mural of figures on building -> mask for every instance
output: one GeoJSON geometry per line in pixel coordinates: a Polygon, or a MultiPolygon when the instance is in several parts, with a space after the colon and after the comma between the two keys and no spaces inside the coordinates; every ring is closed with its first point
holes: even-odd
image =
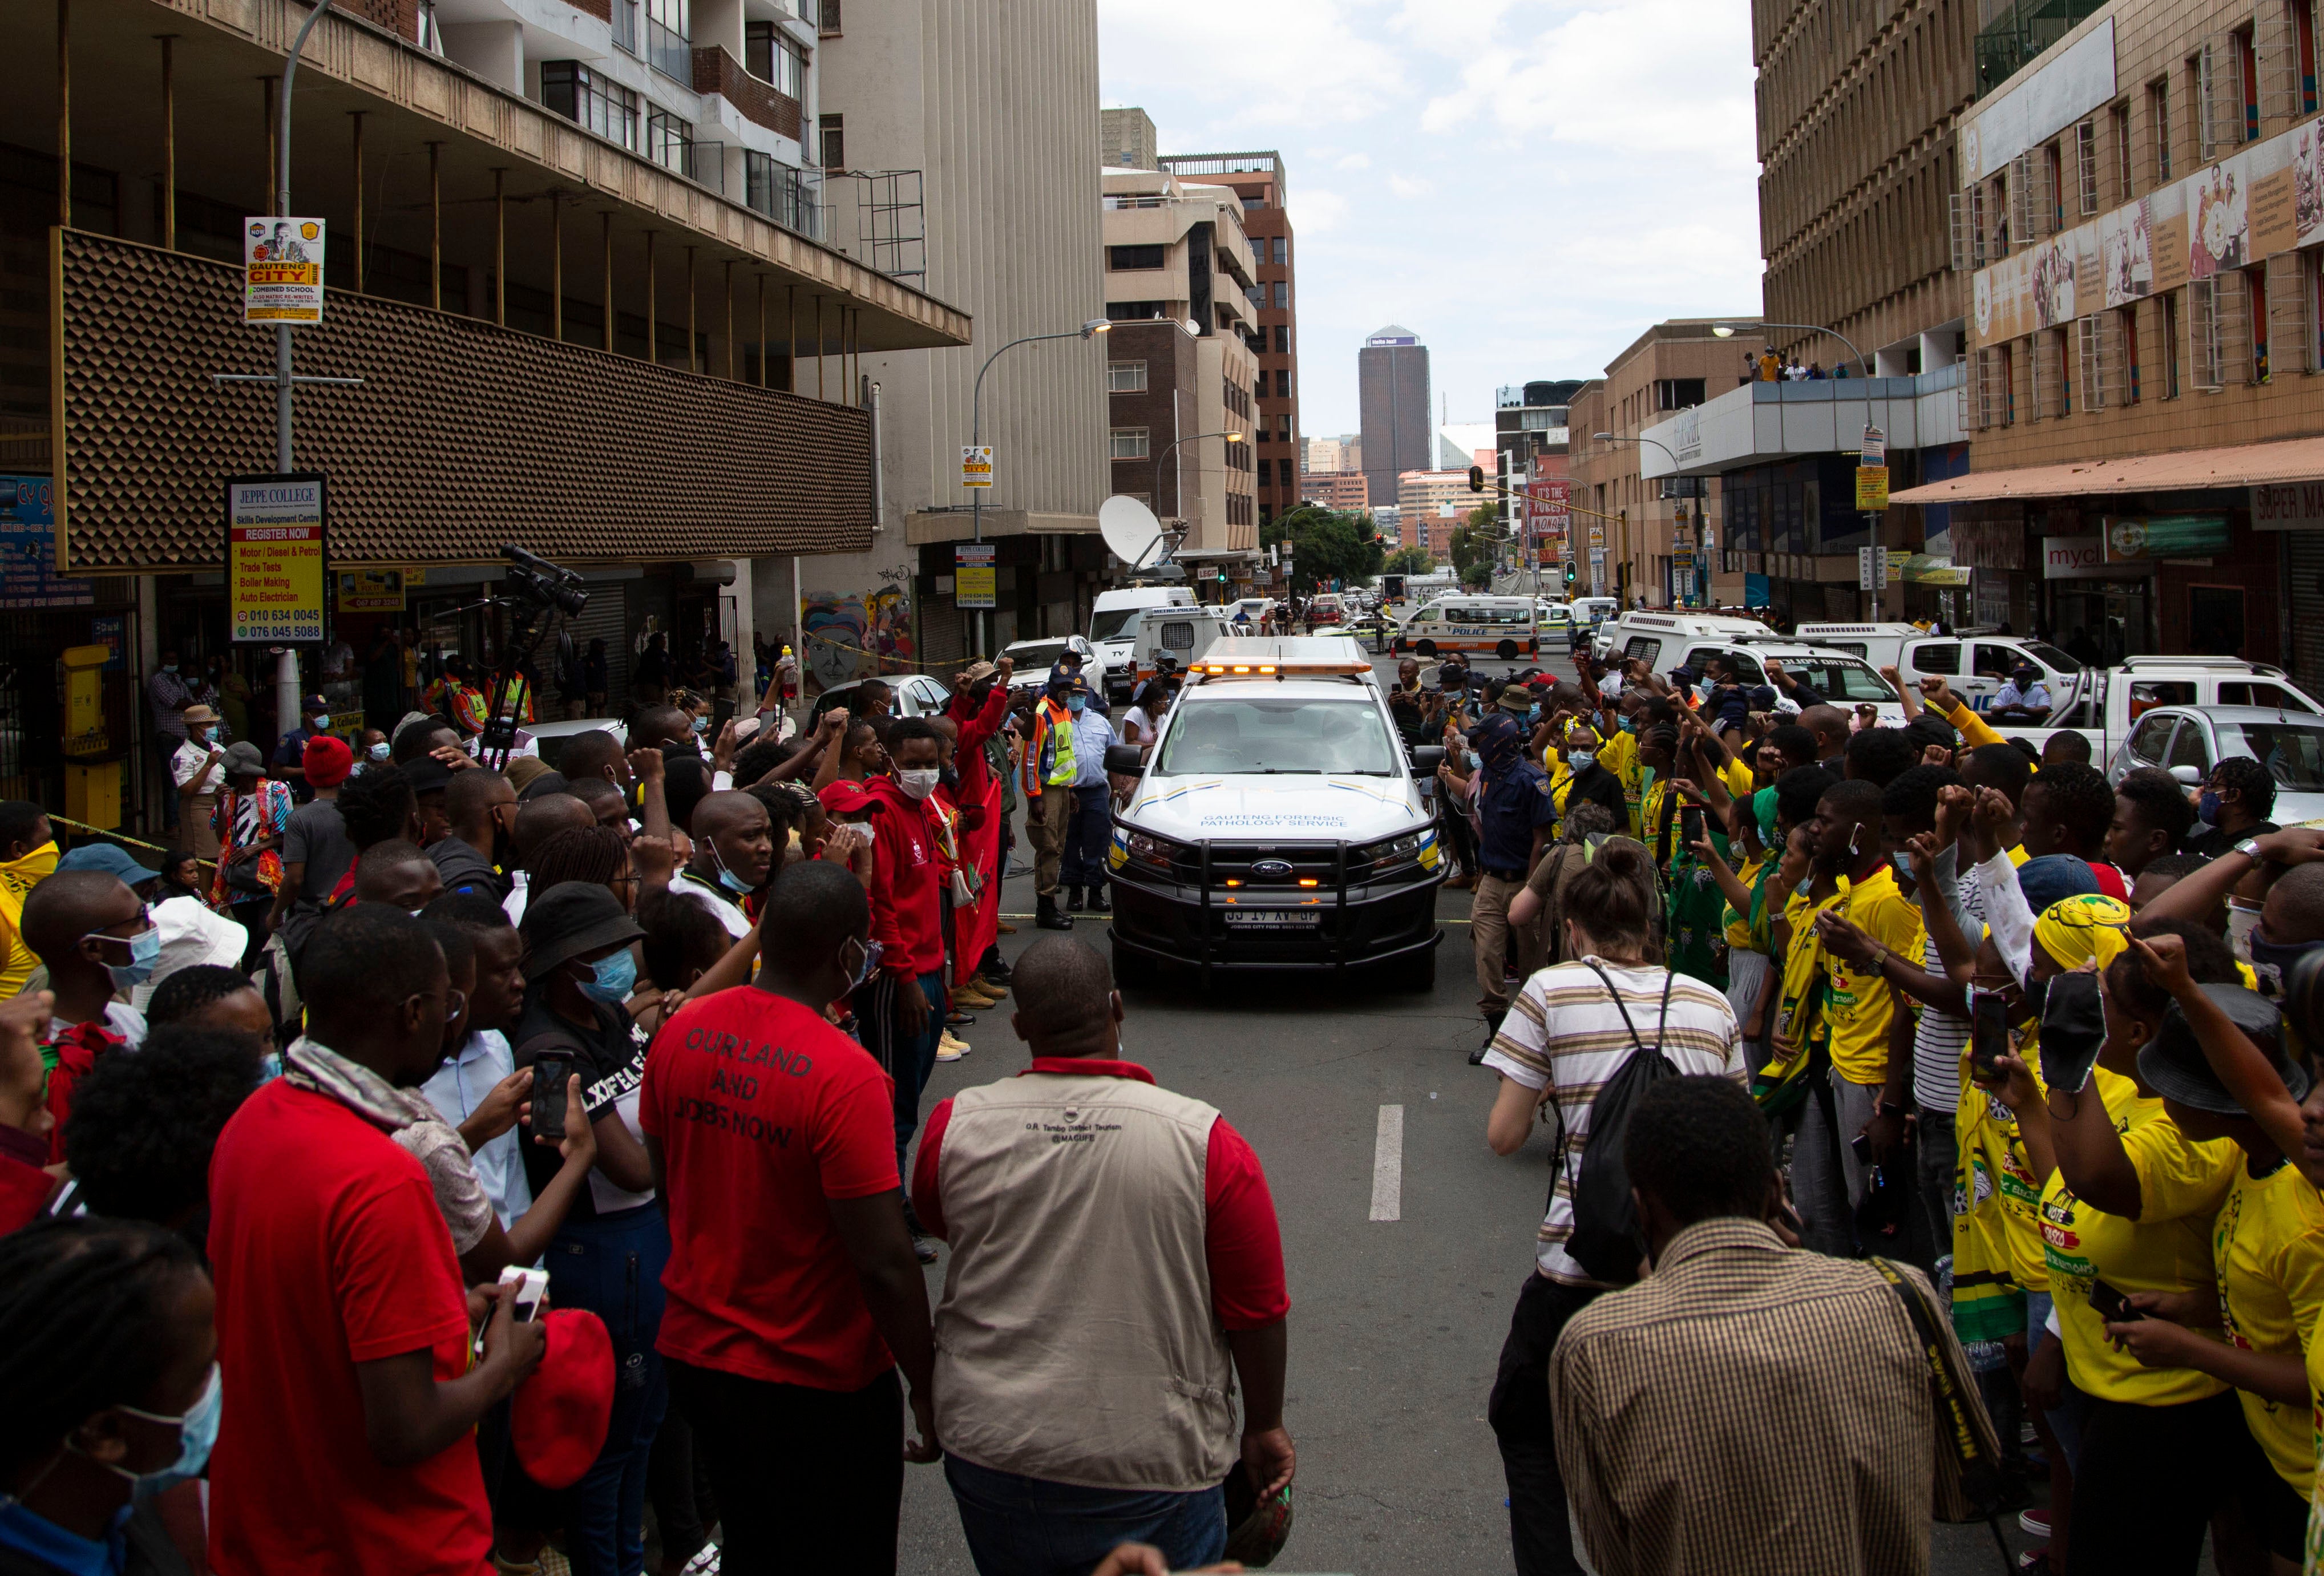
{"type": "Polygon", "coordinates": [[[808,639],[802,659],[823,688],[877,673],[910,671],[916,659],[909,584],[900,579],[869,594],[811,590],[804,593],[800,621],[808,639]]]}

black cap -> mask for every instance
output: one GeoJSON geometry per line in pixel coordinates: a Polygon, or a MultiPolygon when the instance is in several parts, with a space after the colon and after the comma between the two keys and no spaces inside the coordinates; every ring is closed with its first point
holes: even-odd
{"type": "Polygon", "coordinates": [[[525,949],[523,970],[528,982],[536,982],[575,957],[606,946],[640,938],[645,934],[607,886],[576,880],[564,882],[530,900],[519,929],[525,949]]]}
{"type": "MultiPolygon", "coordinates": [[[[2249,1114],[2217,1076],[2181,1009],[2174,1002],[2153,1038],[2138,1052],[2138,1076],[2160,1096],[2200,1111],[2231,1116],[2249,1114]]],[[[2275,1003],[2244,986],[2210,983],[2200,988],[2269,1059],[2294,1101],[2306,1095],[2311,1082],[2304,1063],[2287,1055],[2282,1045],[2283,1019],[2275,1003]]]]}
{"type": "Polygon", "coordinates": [[[455,770],[430,755],[415,757],[402,764],[401,769],[415,795],[444,790],[455,774],[455,770]]]}
{"type": "Polygon", "coordinates": [[[552,770],[540,773],[519,792],[520,801],[528,801],[554,794],[569,793],[570,781],[562,774],[552,770]]]}

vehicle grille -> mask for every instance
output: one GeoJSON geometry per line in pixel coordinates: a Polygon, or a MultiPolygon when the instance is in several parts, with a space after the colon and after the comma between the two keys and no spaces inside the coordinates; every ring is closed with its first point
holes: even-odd
{"type": "MultiPolygon", "coordinates": [[[[1229,881],[1238,882],[1246,889],[1335,891],[1339,877],[1339,843],[1213,843],[1209,847],[1209,879],[1213,889],[1226,887],[1229,881]],[[1290,865],[1287,871],[1271,870],[1262,874],[1254,867],[1272,862],[1290,865]],[[1314,888],[1301,888],[1302,880],[1315,881],[1314,888]]],[[[1185,884],[1199,885],[1203,880],[1202,850],[1190,848],[1179,856],[1173,871],[1185,884]]]]}

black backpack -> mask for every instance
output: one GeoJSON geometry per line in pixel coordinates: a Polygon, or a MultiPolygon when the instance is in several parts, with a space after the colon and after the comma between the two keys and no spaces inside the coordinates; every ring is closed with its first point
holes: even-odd
{"type": "Polygon", "coordinates": [[[1634,1050],[1592,1100],[1586,1145],[1576,1174],[1567,1157],[1563,1107],[1559,1106],[1558,1164],[1566,1168],[1573,1206],[1573,1227],[1564,1248],[1592,1280],[1615,1286],[1634,1283],[1646,1247],[1637,1217],[1624,1153],[1628,1124],[1639,1101],[1652,1083],[1680,1074],[1659,1046],[1675,974],[1666,972],[1656,1046],[1650,1052],[1641,1041],[1618,989],[1594,958],[1583,960],[1606,985],[1632,1038],[1634,1050]]]}

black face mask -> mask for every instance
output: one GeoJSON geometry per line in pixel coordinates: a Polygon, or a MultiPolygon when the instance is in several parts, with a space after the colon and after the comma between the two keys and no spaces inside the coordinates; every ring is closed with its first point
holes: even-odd
{"type": "Polygon", "coordinates": [[[939,784],[948,789],[957,789],[959,780],[955,767],[947,764],[940,770],[938,779],[939,784]]]}

